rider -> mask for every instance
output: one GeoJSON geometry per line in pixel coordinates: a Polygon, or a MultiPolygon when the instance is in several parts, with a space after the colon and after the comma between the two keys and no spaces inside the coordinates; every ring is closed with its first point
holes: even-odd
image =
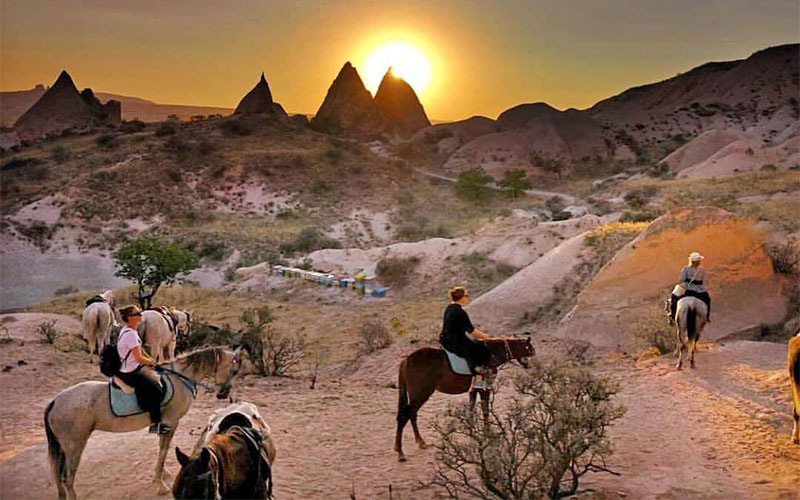
{"type": "Polygon", "coordinates": [[[122,362],[118,376],[122,381],[135,389],[137,400],[140,406],[149,412],[151,423],[149,433],[167,434],[173,431],[168,424],[161,422],[161,409],[160,404],[163,397],[163,392],[160,385],[144,371],[150,371],[155,365],[155,361],[142,350],[142,343],[136,328],[140,322],[142,314],[138,306],[132,305],[120,309],[120,315],[125,324],[118,336],[117,348],[119,356],[122,362]]]}
{"type": "Polygon", "coordinates": [[[440,336],[440,343],[447,350],[466,359],[474,374],[484,373],[484,366],[489,362],[491,354],[487,346],[480,341],[489,340],[489,336],[473,327],[467,312],[461,308],[468,302],[469,294],[466,288],[458,286],[447,291],[451,302],[444,311],[443,326],[440,336]]]}
{"type": "MultiPolygon", "coordinates": [[[[691,296],[696,297],[703,301],[707,307],[707,314],[706,321],[711,323],[710,314],[710,307],[711,299],[705,287],[708,282],[708,278],[705,268],[701,267],[701,263],[704,258],[699,252],[692,252],[689,257],[689,265],[683,268],[680,275],[680,283],[685,290],[684,296],[691,296]]],[[[677,308],[677,304],[681,297],[672,293],[670,300],[670,324],[674,323],[677,308]]]]}

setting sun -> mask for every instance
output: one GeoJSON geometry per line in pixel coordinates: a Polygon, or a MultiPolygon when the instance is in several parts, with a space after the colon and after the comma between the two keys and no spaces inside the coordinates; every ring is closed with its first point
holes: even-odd
{"type": "Polygon", "coordinates": [[[390,42],[377,47],[368,53],[363,64],[363,78],[368,89],[374,94],[387,70],[391,67],[394,74],[409,83],[418,95],[424,95],[431,79],[431,64],[425,53],[417,47],[404,42],[390,42]]]}

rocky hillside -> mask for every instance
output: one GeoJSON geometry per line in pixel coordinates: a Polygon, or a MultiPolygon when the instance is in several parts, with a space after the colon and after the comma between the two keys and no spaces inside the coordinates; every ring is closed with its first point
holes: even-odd
{"type": "Polygon", "coordinates": [[[422,105],[412,87],[404,80],[393,73],[390,67],[383,78],[375,95],[374,102],[386,121],[390,129],[403,137],[410,137],[414,132],[431,125],[422,105]]]}
{"type": "Polygon", "coordinates": [[[599,102],[586,112],[615,132],[622,141],[635,143],[644,150],[659,151],[677,136],[685,138],[695,137],[710,129],[732,129],[742,131],[766,124],[759,132],[763,139],[771,139],[798,118],[798,98],[800,94],[800,44],[791,44],[764,49],[743,60],[708,63],[664,81],[632,88],[618,95],[599,102]]]}
{"type": "Polygon", "coordinates": [[[356,137],[369,137],[385,131],[385,124],[379,110],[376,106],[370,93],[365,87],[356,69],[350,62],[346,62],[329,88],[324,100],[311,122],[316,129],[331,133],[348,135],[356,137]]]}

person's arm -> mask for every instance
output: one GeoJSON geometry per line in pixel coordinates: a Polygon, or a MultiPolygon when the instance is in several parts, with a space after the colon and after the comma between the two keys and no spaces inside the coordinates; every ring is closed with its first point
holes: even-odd
{"type": "Polygon", "coordinates": [[[477,329],[473,329],[471,333],[475,338],[479,340],[486,341],[490,339],[491,337],[487,334],[477,329]]]}
{"type": "Polygon", "coordinates": [[[681,284],[685,285],[684,286],[688,284],[689,280],[688,273],[688,267],[684,267],[681,272],[679,280],[681,284]]]}
{"type": "Polygon", "coordinates": [[[147,366],[151,366],[151,367],[155,365],[155,361],[150,357],[143,351],[141,346],[137,346],[132,348],[129,354],[130,357],[138,363],[147,366]]]}

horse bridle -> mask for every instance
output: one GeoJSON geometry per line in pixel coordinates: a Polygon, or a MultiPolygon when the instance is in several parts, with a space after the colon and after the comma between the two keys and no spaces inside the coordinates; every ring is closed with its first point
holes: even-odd
{"type": "MultiPolygon", "coordinates": [[[[219,389],[217,390],[228,390],[232,387],[231,380],[238,374],[239,368],[234,369],[234,366],[239,366],[241,360],[239,351],[234,351],[234,356],[232,361],[232,365],[228,372],[228,376],[225,381],[221,383],[215,382],[213,386],[219,389]]],[[[218,360],[216,363],[218,368],[219,363],[218,360]]]]}

